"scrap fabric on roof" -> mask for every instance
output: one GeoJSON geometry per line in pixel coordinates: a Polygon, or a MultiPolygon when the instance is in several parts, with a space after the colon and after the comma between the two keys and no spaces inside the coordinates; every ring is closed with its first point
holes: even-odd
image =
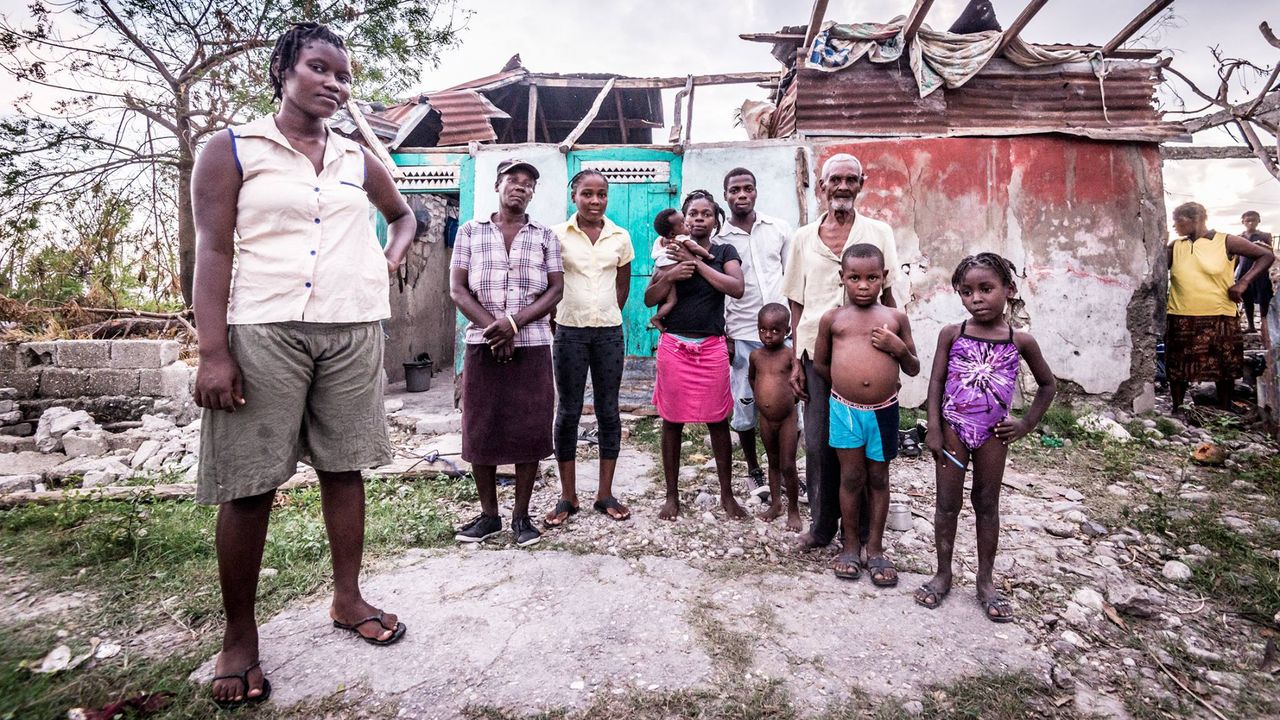
{"type": "MultiPolygon", "coordinates": [[[[936,31],[924,24],[908,47],[909,60],[922,99],[944,86],[954,89],[962,86],[982,70],[999,51],[1004,34],[995,30],[964,34],[936,31]]],[[[897,62],[903,54],[906,17],[900,16],[887,23],[867,23],[842,24],[827,20],[815,37],[808,56],[808,67],[831,72],[847,68],[865,56],[873,63],[897,62]]],[[[1037,67],[1089,60],[1097,63],[1094,73],[1104,76],[1101,57],[1093,58],[1077,50],[1051,50],[1029,45],[1015,38],[1005,50],[1005,57],[1022,67],[1037,67]]]]}

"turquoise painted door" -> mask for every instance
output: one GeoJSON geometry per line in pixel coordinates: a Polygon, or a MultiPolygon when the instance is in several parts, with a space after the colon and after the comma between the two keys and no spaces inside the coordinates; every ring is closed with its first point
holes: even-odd
{"type": "Polygon", "coordinates": [[[677,205],[679,201],[681,158],[673,153],[647,149],[621,148],[570,152],[569,177],[583,169],[590,168],[600,170],[610,181],[607,216],[629,232],[635,252],[635,258],[631,266],[631,288],[623,315],[627,356],[653,357],[660,334],[649,324],[655,309],[644,306],[643,295],[652,274],[653,265],[651,254],[654,237],[653,219],[660,210],[677,205]]]}

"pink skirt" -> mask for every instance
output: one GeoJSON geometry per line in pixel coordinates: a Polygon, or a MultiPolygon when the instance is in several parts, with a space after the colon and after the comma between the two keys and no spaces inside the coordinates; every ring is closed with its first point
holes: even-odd
{"type": "Polygon", "coordinates": [[[656,352],[656,374],[653,400],[658,413],[664,420],[677,423],[714,423],[726,420],[733,409],[729,383],[729,363],[727,346],[724,336],[713,336],[696,343],[679,340],[668,333],[663,333],[656,352]]]}

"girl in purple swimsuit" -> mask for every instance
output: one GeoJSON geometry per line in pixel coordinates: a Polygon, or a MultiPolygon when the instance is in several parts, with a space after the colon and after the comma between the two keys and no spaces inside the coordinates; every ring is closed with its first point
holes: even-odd
{"type": "Polygon", "coordinates": [[[914,593],[917,604],[936,609],[951,590],[953,551],[958,515],[962,506],[965,472],[972,458],[974,471],[972,500],[976,516],[978,561],[977,596],[987,618],[995,622],[1010,622],[1014,616],[1009,600],[995,590],[992,573],[999,532],[999,494],[1009,445],[1035,428],[1052,401],[1057,384],[1032,335],[1013,329],[1006,318],[1006,305],[1019,306],[1012,263],[998,254],[982,253],[962,259],[951,280],[971,318],[942,329],[929,382],[927,446],[936,460],[937,500],[934,525],[938,565],[937,573],[914,593]],[[1026,361],[1039,387],[1029,408],[1021,419],[1010,414],[1020,360],[1026,361]]]}

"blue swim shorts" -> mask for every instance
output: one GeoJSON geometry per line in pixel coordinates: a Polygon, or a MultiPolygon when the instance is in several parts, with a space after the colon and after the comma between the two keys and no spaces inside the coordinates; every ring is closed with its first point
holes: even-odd
{"type": "Polygon", "coordinates": [[[871,405],[853,403],[832,392],[829,401],[829,445],[836,449],[855,449],[865,447],[866,457],[874,461],[885,462],[896,458],[898,453],[899,407],[896,395],[882,403],[871,405]]]}

